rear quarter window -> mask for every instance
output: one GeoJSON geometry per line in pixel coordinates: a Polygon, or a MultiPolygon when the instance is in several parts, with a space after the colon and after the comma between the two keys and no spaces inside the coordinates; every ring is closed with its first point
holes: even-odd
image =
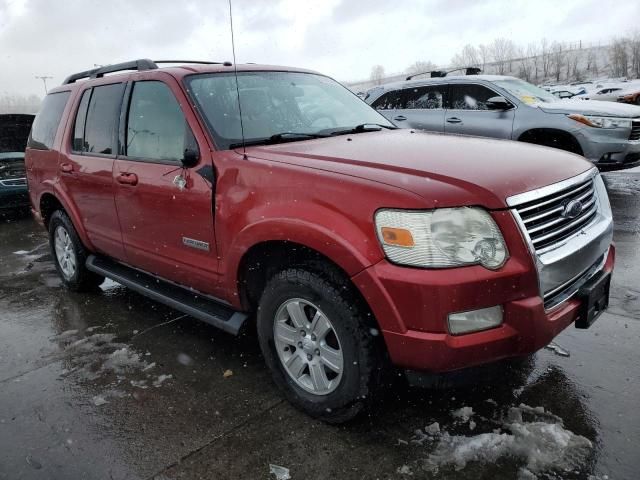
{"type": "Polygon", "coordinates": [[[69,91],[48,94],[44,100],[40,112],[36,117],[32,127],[27,146],[29,148],[43,150],[48,150],[52,148],[56,133],[58,129],[63,112],[70,95],[69,91]]]}

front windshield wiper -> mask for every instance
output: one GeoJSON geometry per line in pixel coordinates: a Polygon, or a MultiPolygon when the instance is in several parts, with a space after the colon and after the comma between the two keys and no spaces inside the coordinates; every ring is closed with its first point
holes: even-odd
{"type": "Polygon", "coordinates": [[[389,125],[374,123],[364,123],[355,126],[351,128],[341,130],[337,130],[330,133],[332,135],[340,135],[354,133],[358,133],[375,131],[379,131],[383,128],[391,130],[399,129],[397,127],[389,125]]]}
{"type": "Polygon", "coordinates": [[[242,142],[238,142],[230,144],[229,148],[232,149],[244,146],[251,146],[267,144],[272,144],[295,141],[318,138],[325,138],[329,136],[327,134],[296,132],[282,132],[263,138],[253,139],[242,142]]]}

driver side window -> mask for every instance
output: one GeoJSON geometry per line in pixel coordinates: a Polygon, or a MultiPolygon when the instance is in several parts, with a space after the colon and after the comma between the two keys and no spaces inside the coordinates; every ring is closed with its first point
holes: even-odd
{"type": "Polygon", "coordinates": [[[134,83],[127,119],[126,140],[126,156],[148,160],[166,161],[180,163],[187,148],[194,148],[195,140],[182,111],[175,97],[167,85],[158,81],[143,81],[134,83]]]}
{"type": "Polygon", "coordinates": [[[450,84],[450,109],[455,110],[490,110],[487,106],[487,100],[498,95],[497,93],[484,86],[476,84],[450,84]]]}

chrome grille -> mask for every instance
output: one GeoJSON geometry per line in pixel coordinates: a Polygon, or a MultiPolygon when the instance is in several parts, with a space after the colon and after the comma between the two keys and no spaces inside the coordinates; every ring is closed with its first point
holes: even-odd
{"type": "Polygon", "coordinates": [[[632,127],[630,135],[629,140],[640,140],[640,120],[634,120],[632,123],[632,127]]]}
{"type": "Polygon", "coordinates": [[[21,178],[17,179],[5,180],[0,180],[0,185],[5,186],[26,186],[27,184],[26,178],[21,178]]]}
{"type": "Polygon", "coordinates": [[[519,215],[528,233],[533,246],[537,252],[549,249],[578,232],[594,218],[597,212],[597,201],[592,177],[588,179],[580,183],[554,193],[516,206],[519,215]],[[575,200],[581,203],[582,209],[578,215],[572,218],[562,215],[568,203],[575,200]]]}

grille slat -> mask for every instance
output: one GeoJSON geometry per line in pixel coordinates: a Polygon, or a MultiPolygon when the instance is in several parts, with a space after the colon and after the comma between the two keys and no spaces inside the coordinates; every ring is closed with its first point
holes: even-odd
{"type": "Polygon", "coordinates": [[[630,135],[629,140],[640,140],[640,120],[635,121],[635,119],[632,123],[632,127],[630,135]]]}
{"type": "Polygon", "coordinates": [[[559,244],[576,233],[596,217],[597,209],[597,201],[592,177],[581,183],[546,196],[515,206],[518,212],[536,251],[545,250],[559,244]],[[579,201],[582,205],[582,211],[574,218],[562,216],[567,204],[573,201],[579,201]]]}

